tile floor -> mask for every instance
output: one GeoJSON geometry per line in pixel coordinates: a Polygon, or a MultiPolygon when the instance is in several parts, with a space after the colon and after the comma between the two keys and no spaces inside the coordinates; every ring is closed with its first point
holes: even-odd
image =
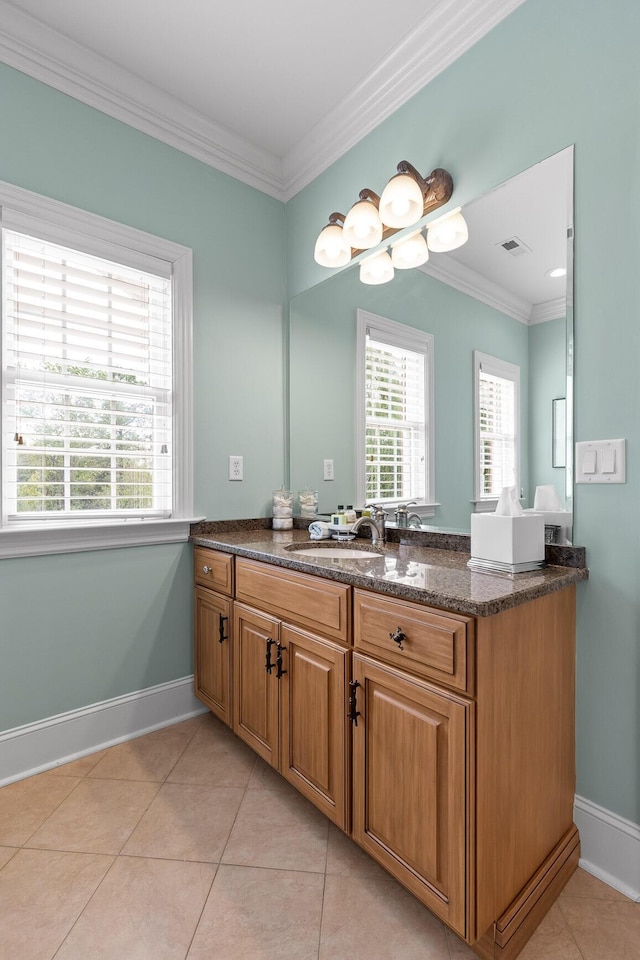
{"type": "MultiPolygon", "coordinates": [[[[475,955],[412,897],[210,715],[204,715],[0,789],[0,960],[240,960],[471,960],[475,955]]],[[[640,906],[582,871],[578,871],[520,956],[522,960],[640,960],[640,906]]]]}

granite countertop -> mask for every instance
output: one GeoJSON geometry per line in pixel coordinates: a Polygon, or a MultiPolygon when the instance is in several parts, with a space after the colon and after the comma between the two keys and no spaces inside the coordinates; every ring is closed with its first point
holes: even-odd
{"type": "MultiPolygon", "coordinates": [[[[492,574],[473,572],[466,566],[470,554],[462,550],[459,538],[450,539],[443,535],[443,549],[432,545],[439,542],[435,534],[393,540],[375,548],[376,552],[362,558],[305,558],[304,554],[287,551],[288,546],[319,546],[322,542],[310,542],[307,528],[273,532],[267,522],[251,521],[204,522],[193,526],[190,539],[194,544],[372,590],[388,595],[429,604],[466,615],[489,616],[587,579],[588,571],[585,566],[563,566],[551,564],[534,572],[515,574],[492,574]]],[[[344,545],[373,551],[370,540],[358,539],[344,545]]]]}

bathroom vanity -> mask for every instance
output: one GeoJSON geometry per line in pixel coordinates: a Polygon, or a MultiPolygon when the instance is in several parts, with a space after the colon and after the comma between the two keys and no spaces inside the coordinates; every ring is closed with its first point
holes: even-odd
{"type": "Polygon", "coordinates": [[[387,544],[375,551],[364,541],[360,557],[304,556],[309,545],[306,529],[276,533],[262,527],[205,524],[195,535],[195,694],[224,722],[484,958],[516,956],[577,865],[580,839],[572,818],[575,783],[574,739],[575,585],[588,576],[584,566],[551,566],[531,574],[501,577],[470,572],[464,551],[420,546],[420,540],[387,544]]]}

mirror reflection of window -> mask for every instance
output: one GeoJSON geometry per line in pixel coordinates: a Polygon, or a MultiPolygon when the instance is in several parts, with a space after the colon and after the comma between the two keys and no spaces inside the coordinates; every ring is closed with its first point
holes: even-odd
{"type": "Polygon", "coordinates": [[[433,339],[430,335],[383,318],[358,311],[359,368],[361,372],[361,382],[358,425],[359,441],[357,445],[364,462],[357,498],[363,502],[375,502],[389,505],[410,499],[422,505],[430,502],[433,484],[433,440],[429,428],[431,409],[433,339]]]}
{"type": "Polygon", "coordinates": [[[519,402],[519,390],[520,370],[518,366],[474,350],[475,431],[476,435],[474,464],[476,509],[484,501],[496,501],[504,487],[515,487],[519,492],[519,447],[518,426],[520,417],[519,402]]]}

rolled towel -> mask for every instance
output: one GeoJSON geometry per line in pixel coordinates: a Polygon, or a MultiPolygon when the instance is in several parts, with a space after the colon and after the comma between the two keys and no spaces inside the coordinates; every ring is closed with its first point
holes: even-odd
{"type": "Polygon", "coordinates": [[[309,536],[311,540],[318,540],[329,539],[331,535],[328,523],[323,521],[314,521],[309,526],[309,536]]]}

